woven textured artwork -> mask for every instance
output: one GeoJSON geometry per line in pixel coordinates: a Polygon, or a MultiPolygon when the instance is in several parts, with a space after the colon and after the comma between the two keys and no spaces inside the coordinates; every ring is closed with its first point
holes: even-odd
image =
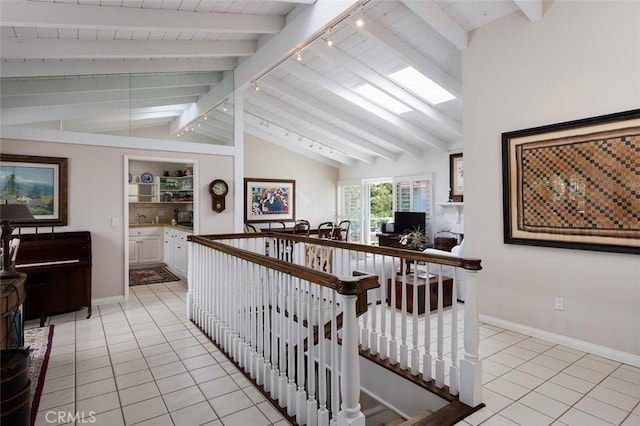
{"type": "Polygon", "coordinates": [[[592,235],[640,237],[640,130],[635,133],[617,131],[566,139],[525,143],[518,146],[516,154],[521,172],[518,178],[518,228],[525,231],[570,234],[575,233],[592,235]]]}

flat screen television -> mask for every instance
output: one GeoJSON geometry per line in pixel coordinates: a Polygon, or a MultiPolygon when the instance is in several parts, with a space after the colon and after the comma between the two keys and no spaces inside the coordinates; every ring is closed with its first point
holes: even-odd
{"type": "Polygon", "coordinates": [[[423,233],[425,232],[426,218],[426,212],[394,212],[394,233],[399,234],[403,234],[411,232],[417,228],[419,228],[423,233]]]}

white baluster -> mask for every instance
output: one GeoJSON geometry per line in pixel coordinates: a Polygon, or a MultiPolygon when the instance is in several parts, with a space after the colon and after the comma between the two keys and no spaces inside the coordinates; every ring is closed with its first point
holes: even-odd
{"type": "Polygon", "coordinates": [[[306,403],[307,395],[305,389],[304,356],[304,330],[303,323],[305,311],[303,302],[305,298],[304,295],[304,287],[308,287],[306,281],[303,283],[298,277],[297,282],[297,341],[297,384],[298,388],[296,394],[296,419],[298,424],[305,425],[307,420],[306,411],[306,403]]]}
{"type": "Polygon", "coordinates": [[[342,303],[343,321],[341,362],[342,366],[341,391],[342,395],[342,403],[338,418],[337,425],[341,425],[365,426],[365,418],[363,414],[359,403],[360,397],[360,377],[358,343],[357,340],[358,330],[356,314],[356,296],[348,295],[341,295],[342,303]]]}
{"type": "Polygon", "coordinates": [[[424,321],[424,342],[423,365],[423,378],[426,382],[432,380],[432,367],[431,344],[431,321],[430,310],[431,312],[430,295],[431,288],[430,279],[430,263],[426,262],[426,282],[427,282],[424,295],[425,312],[424,321]]]}
{"type": "Polygon", "coordinates": [[[296,405],[295,398],[296,387],[295,380],[296,376],[294,346],[294,332],[295,328],[294,317],[294,301],[296,292],[294,286],[294,281],[290,275],[287,275],[286,284],[286,288],[288,289],[287,302],[288,317],[287,324],[287,359],[288,363],[287,368],[287,375],[288,379],[287,388],[287,414],[294,418],[296,405]]]}
{"type": "MultiPolygon", "coordinates": [[[[412,309],[412,335],[411,364],[411,371],[412,375],[419,375],[419,358],[418,343],[419,339],[418,320],[419,316],[418,311],[419,300],[418,299],[418,276],[417,261],[414,266],[413,280],[412,309]]],[[[428,276],[424,291],[429,291],[429,287],[428,276]]],[[[429,316],[429,312],[425,312],[425,316],[429,316]]]]}
{"type": "Polygon", "coordinates": [[[466,279],[464,321],[464,358],[460,362],[460,401],[470,406],[474,407],[482,402],[481,389],[482,391],[482,363],[479,357],[478,351],[479,345],[479,324],[477,300],[477,288],[476,283],[477,271],[471,271],[465,270],[466,279]]]}
{"type": "Polygon", "coordinates": [[[327,373],[326,356],[326,343],[324,333],[324,312],[322,288],[319,288],[318,295],[318,328],[319,362],[319,379],[318,397],[319,401],[318,418],[318,426],[326,426],[329,422],[329,412],[327,406],[327,394],[326,377],[327,373]]]}
{"type": "Polygon", "coordinates": [[[437,298],[437,358],[435,362],[435,383],[437,387],[442,388],[444,385],[444,367],[445,367],[443,358],[444,344],[444,327],[443,304],[443,292],[442,264],[439,264],[439,272],[437,298]]]}
{"type": "Polygon", "coordinates": [[[458,332],[457,315],[458,311],[457,294],[458,268],[454,268],[454,272],[452,288],[452,309],[451,332],[451,365],[449,371],[449,392],[454,395],[459,394],[458,381],[458,332]]]}
{"type": "MultiPolygon", "coordinates": [[[[396,297],[396,284],[397,276],[394,266],[391,279],[391,288],[390,292],[391,296],[391,307],[390,312],[391,318],[390,331],[391,337],[389,343],[389,360],[392,365],[396,365],[398,361],[397,360],[397,345],[396,336],[397,332],[396,315],[397,298],[396,297]]],[[[399,258],[393,258],[393,263],[395,266],[395,259],[399,258]]],[[[402,265],[403,260],[399,259],[402,265]]]]}
{"type": "Polygon", "coordinates": [[[401,282],[401,330],[400,353],[400,368],[404,370],[407,369],[408,363],[407,333],[407,274],[408,264],[405,262],[403,269],[401,282]]]}
{"type": "MultiPolygon", "coordinates": [[[[374,355],[378,354],[378,326],[377,321],[378,319],[377,314],[378,308],[377,301],[374,300],[370,307],[371,313],[371,330],[369,338],[370,346],[370,353],[374,355]]],[[[377,256],[373,256],[373,266],[370,273],[374,274],[376,270],[377,256]]],[[[373,291],[379,291],[378,289],[373,291]]]]}
{"type": "MultiPolygon", "coordinates": [[[[331,292],[331,299],[330,303],[331,307],[331,386],[331,394],[332,398],[331,403],[331,416],[332,420],[337,418],[340,408],[340,363],[339,359],[340,355],[338,342],[337,319],[337,294],[335,290],[331,292]]],[[[345,324],[343,315],[343,325],[345,324]]],[[[356,321],[356,330],[357,328],[357,318],[356,321]]]]}
{"type": "MultiPolygon", "coordinates": [[[[387,332],[386,315],[387,311],[386,307],[391,301],[387,299],[387,292],[388,284],[386,274],[386,262],[387,256],[382,255],[381,280],[381,295],[382,299],[381,308],[381,329],[379,341],[379,353],[380,359],[385,360],[388,356],[388,350],[387,352],[388,345],[387,338],[388,340],[387,332]]],[[[393,259],[391,259],[392,265],[393,263],[393,259]]]]}
{"type": "Polygon", "coordinates": [[[308,343],[307,348],[308,393],[307,408],[307,425],[312,426],[317,425],[318,417],[318,411],[317,402],[315,398],[316,393],[315,372],[316,368],[314,350],[314,338],[313,327],[315,324],[312,318],[317,318],[317,306],[314,295],[317,287],[315,284],[309,283],[309,299],[307,305],[307,316],[308,320],[307,324],[307,339],[308,343]]]}

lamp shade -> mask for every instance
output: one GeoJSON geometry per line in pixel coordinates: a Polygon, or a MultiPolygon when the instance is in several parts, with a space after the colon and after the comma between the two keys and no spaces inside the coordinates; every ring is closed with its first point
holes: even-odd
{"type": "Polygon", "coordinates": [[[16,222],[35,219],[31,213],[28,208],[25,204],[0,204],[0,220],[4,221],[7,220],[11,222],[16,222]]]}

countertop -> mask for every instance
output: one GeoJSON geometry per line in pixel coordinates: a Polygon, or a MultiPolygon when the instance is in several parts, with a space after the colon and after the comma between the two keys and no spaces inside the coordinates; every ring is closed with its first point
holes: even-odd
{"type": "Polygon", "coordinates": [[[190,232],[192,233],[194,228],[181,225],[174,225],[167,223],[148,223],[138,224],[132,223],[134,224],[129,224],[129,228],[155,227],[167,227],[182,231],[190,232]]]}

